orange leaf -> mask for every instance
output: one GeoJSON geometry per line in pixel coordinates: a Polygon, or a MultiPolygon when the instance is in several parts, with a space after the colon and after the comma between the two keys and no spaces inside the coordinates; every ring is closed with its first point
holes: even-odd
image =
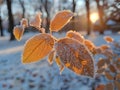
{"type": "Polygon", "coordinates": [[[114,78],[110,73],[106,71],[105,74],[106,78],[109,80],[114,80],[114,78]]]}
{"type": "Polygon", "coordinates": [[[100,59],[97,64],[97,65],[99,69],[104,66],[106,62],[105,61],[104,59],[100,59]]]}
{"type": "Polygon", "coordinates": [[[15,26],[13,32],[14,35],[17,40],[20,41],[22,36],[23,36],[24,30],[25,29],[21,26],[15,26]]]}
{"type": "Polygon", "coordinates": [[[73,16],[73,13],[71,11],[67,10],[62,10],[64,11],[59,11],[52,20],[50,24],[50,30],[52,31],[56,31],[57,32],[58,31],[63,27],[70,21],[73,16]]]}
{"type": "Polygon", "coordinates": [[[117,87],[117,90],[120,90],[120,82],[116,80],[113,82],[115,83],[115,87],[117,87]]]}
{"type": "Polygon", "coordinates": [[[85,42],[84,41],[84,37],[79,33],[74,31],[68,31],[66,35],[67,37],[72,38],[77,40],[81,43],[85,42]]]}
{"type": "Polygon", "coordinates": [[[114,39],[113,38],[109,36],[105,36],[104,38],[107,43],[110,43],[114,41],[114,39]]]}
{"type": "Polygon", "coordinates": [[[41,21],[42,23],[41,15],[43,15],[39,12],[38,12],[33,20],[30,21],[30,26],[32,26],[36,28],[40,28],[41,26],[41,21]]]}
{"type": "Polygon", "coordinates": [[[68,68],[74,72],[79,75],[83,75],[87,76],[94,77],[94,64],[93,59],[90,53],[86,47],[78,41],[74,39],[68,38],[64,38],[59,40],[55,43],[55,47],[56,53],[60,58],[61,62],[68,68]],[[77,57],[76,55],[77,52],[77,57]]]}
{"type": "Polygon", "coordinates": [[[109,84],[105,85],[105,90],[114,90],[114,87],[112,83],[107,83],[109,84]]]}
{"type": "Polygon", "coordinates": [[[24,18],[21,20],[21,26],[25,27],[24,28],[28,27],[28,20],[24,18]]]}
{"type": "Polygon", "coordinates": [[[58,65],[58,66],[60,70],[60,75],[64,69],[64,65],[60,62],[62,61],[60,59],[57,55],[55,59],[57,60],[55,60],[57,65],[58,65]]]}
{"type": "Polygon", "coordinates": [[[100,86],[99,84],[95,90],[104,90],[105,89],[105,85],[101,84],[100,86]]]}
{"type": "Polygon", "coordinates": [[[30,39],[26,42],[22,57],[22,62],[25,63],[29,63],[38,61],[43,58],[47,55],[48,55],[48,54],[53,48],[54,43],[54,39],[51,35],[44,33],[45,34],[40,34],[36,35],[30,39]]]}
{"type": "Polygon", "coordinates": [[[51,65],[53,62],[53,60],[55,52],[53,49],[49,54],[48,57],[48,61],[51,65]]]}

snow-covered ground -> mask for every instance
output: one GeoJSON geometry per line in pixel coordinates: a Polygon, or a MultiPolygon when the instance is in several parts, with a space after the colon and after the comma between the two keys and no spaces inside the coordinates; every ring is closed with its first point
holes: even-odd
{"type": "MultiPolygon", "coordinates": [[[[61,76],[59,73],[59,69],[55,63],[54,61],[53,65],[49,65],[46,58],[39,62],[25,65],[21,63],[21,55],[25,41],[30,37],[36,34],[37,33],[28,33],[24,35],[22,40],[20,42],[16,41],[14,41],[10,42],[8,36],[4,37],[0,37],[0,90],[92,90],[94,84],[94,80],[86,77],[76,75],[71,71],[67,69],[64,70],[61,76]]],[[[91,36],[85,36],[92,41],[97,45],[104,44],[106,43],[103,38],[103,35],[92,34],[91,36]]],[[[116,40],[118,41],[120,37],[120,35],[118,34],[108,34],[111,36],[116,40]]],[[[57,34],[55,32],[54,36],[58,37],[65,36],[65,33],[57,34]]],[[[99,83],[99,80],[98,81],[99,83]]]]}

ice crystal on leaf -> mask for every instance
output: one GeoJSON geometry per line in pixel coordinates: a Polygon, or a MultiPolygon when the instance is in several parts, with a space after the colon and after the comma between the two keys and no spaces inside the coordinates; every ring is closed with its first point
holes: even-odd
{"type": "Polygon", "coordinates": [[[84,39],[85,40],[83,36],[79,33],[75,31],[68,31],[66,35],[66,37],[72,38],[78,40],[80,43],[84,43],[84,39]]]}
{"type": "Polygon", "coordinates": [[[94,64],[93,59],[90,53],[83,44],[79,43],[77,40],[69,38],[64,38],[59,40],[55,43],[55,47],[56,53],[60,58],[61,62],[68,68],[74,72],[79,75],[83,75],[87,76],[94,77],[94,64]],[[77,56],[76,54],[77,52],[77,56]]]}

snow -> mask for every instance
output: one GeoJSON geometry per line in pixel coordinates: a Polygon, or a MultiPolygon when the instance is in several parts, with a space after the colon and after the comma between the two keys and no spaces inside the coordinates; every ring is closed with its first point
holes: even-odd
{"type": "MultiPolygon", "coordinates": [[[[20,42],[16,41],[14,41],[10,42],[8,36],[4,37],[0,37],[0,90],[92,90],[93,88],[94,83],[94,79],[89,78],[77,75],[71,71],[65,68],[65,69],[60,76],[59,69],[55,63],[54,61],[53,65],[49,65],[46,58],[45,58],[39,62],[25,65],[21,63],[21,55],[24,45],[25,41],[29,38],[38,33],[36,33],[30,32],[32,33],[26,33],[23,37],[23,38],[20,42]]],[[[90,36],[84,36],[94,42],[94,43],[98,46],[104,43],[104,44],[106,43],[103,38],[103,35],[99,35],[93,34],[90,36]]],[[[118,34],[105,34],[111,36],[116,40],[118,41],[120,37],[120,35],[118,34]]],[[[61,37],[61,36],[65,36],[65,33],[61,33],[61,34],[54,33],[54,36],[61,37]]],[[[97,83],[101,82],[100,80],[96,80],[97,83]]]]}

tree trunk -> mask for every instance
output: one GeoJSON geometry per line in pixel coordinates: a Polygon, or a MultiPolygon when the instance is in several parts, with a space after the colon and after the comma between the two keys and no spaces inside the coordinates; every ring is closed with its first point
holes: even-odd
{"type": "Polygon", "coordinates": [[[8,15],[9,25],[10,36],[10,40],[14,40],[15,38],[13,34],[14,22],[12,12],[11,1],[13,0],[6,0],[7,2],[8,15]]]}
{"type": "Polygon", "coordinates": [[[101,29],[100,27],[101,31],[100,29],[100,34],[104,34],[105,24],[104,26],[103,13],[103,7],[99,4],[99,0],[96,0],[96,2],[98,10],[100,21],[100,25],[101,29]]]}
{"type": "Polygon", "coordinates": [[[22,13],[23,11],[22,15],[22,18],[26,17],[25,16],[25,12],[24,1],[19,0],[19,2],[22,8],[22,13]]]}
{"type": "Polygon", "coordinates": [[[0,36],[4,36],[3,31],[2,23],[1,12],[1,8],[0,11],[0,36]]]}
{"type": "Polygon", "coordinates": [[[47,16],[46,19],[46,32],[50,31],[49,30],[50,20],[50,14],[48,10],[48,0],[45,0],[45,5],[44,5],[47,16]]]}
{"type": "MultiPolygon", "coordinates": [[[[72,6],[73,4],[72,8],[72,12],[75,13],[76,5],[76,1],[74,0],[72,0],[72,6]]],[[[73,26],[73,30],[77,29],[75,27],[75,17],[72,18],[73,24],[72,22],[73,26]]]]}
{"type": "Polygon", "coordinates": [[[89,0],[85,0],[86,5],[87,17],[87,35],[90,35],[91,31],[91,27],[90,14],[90,1],[89,0]]]}

